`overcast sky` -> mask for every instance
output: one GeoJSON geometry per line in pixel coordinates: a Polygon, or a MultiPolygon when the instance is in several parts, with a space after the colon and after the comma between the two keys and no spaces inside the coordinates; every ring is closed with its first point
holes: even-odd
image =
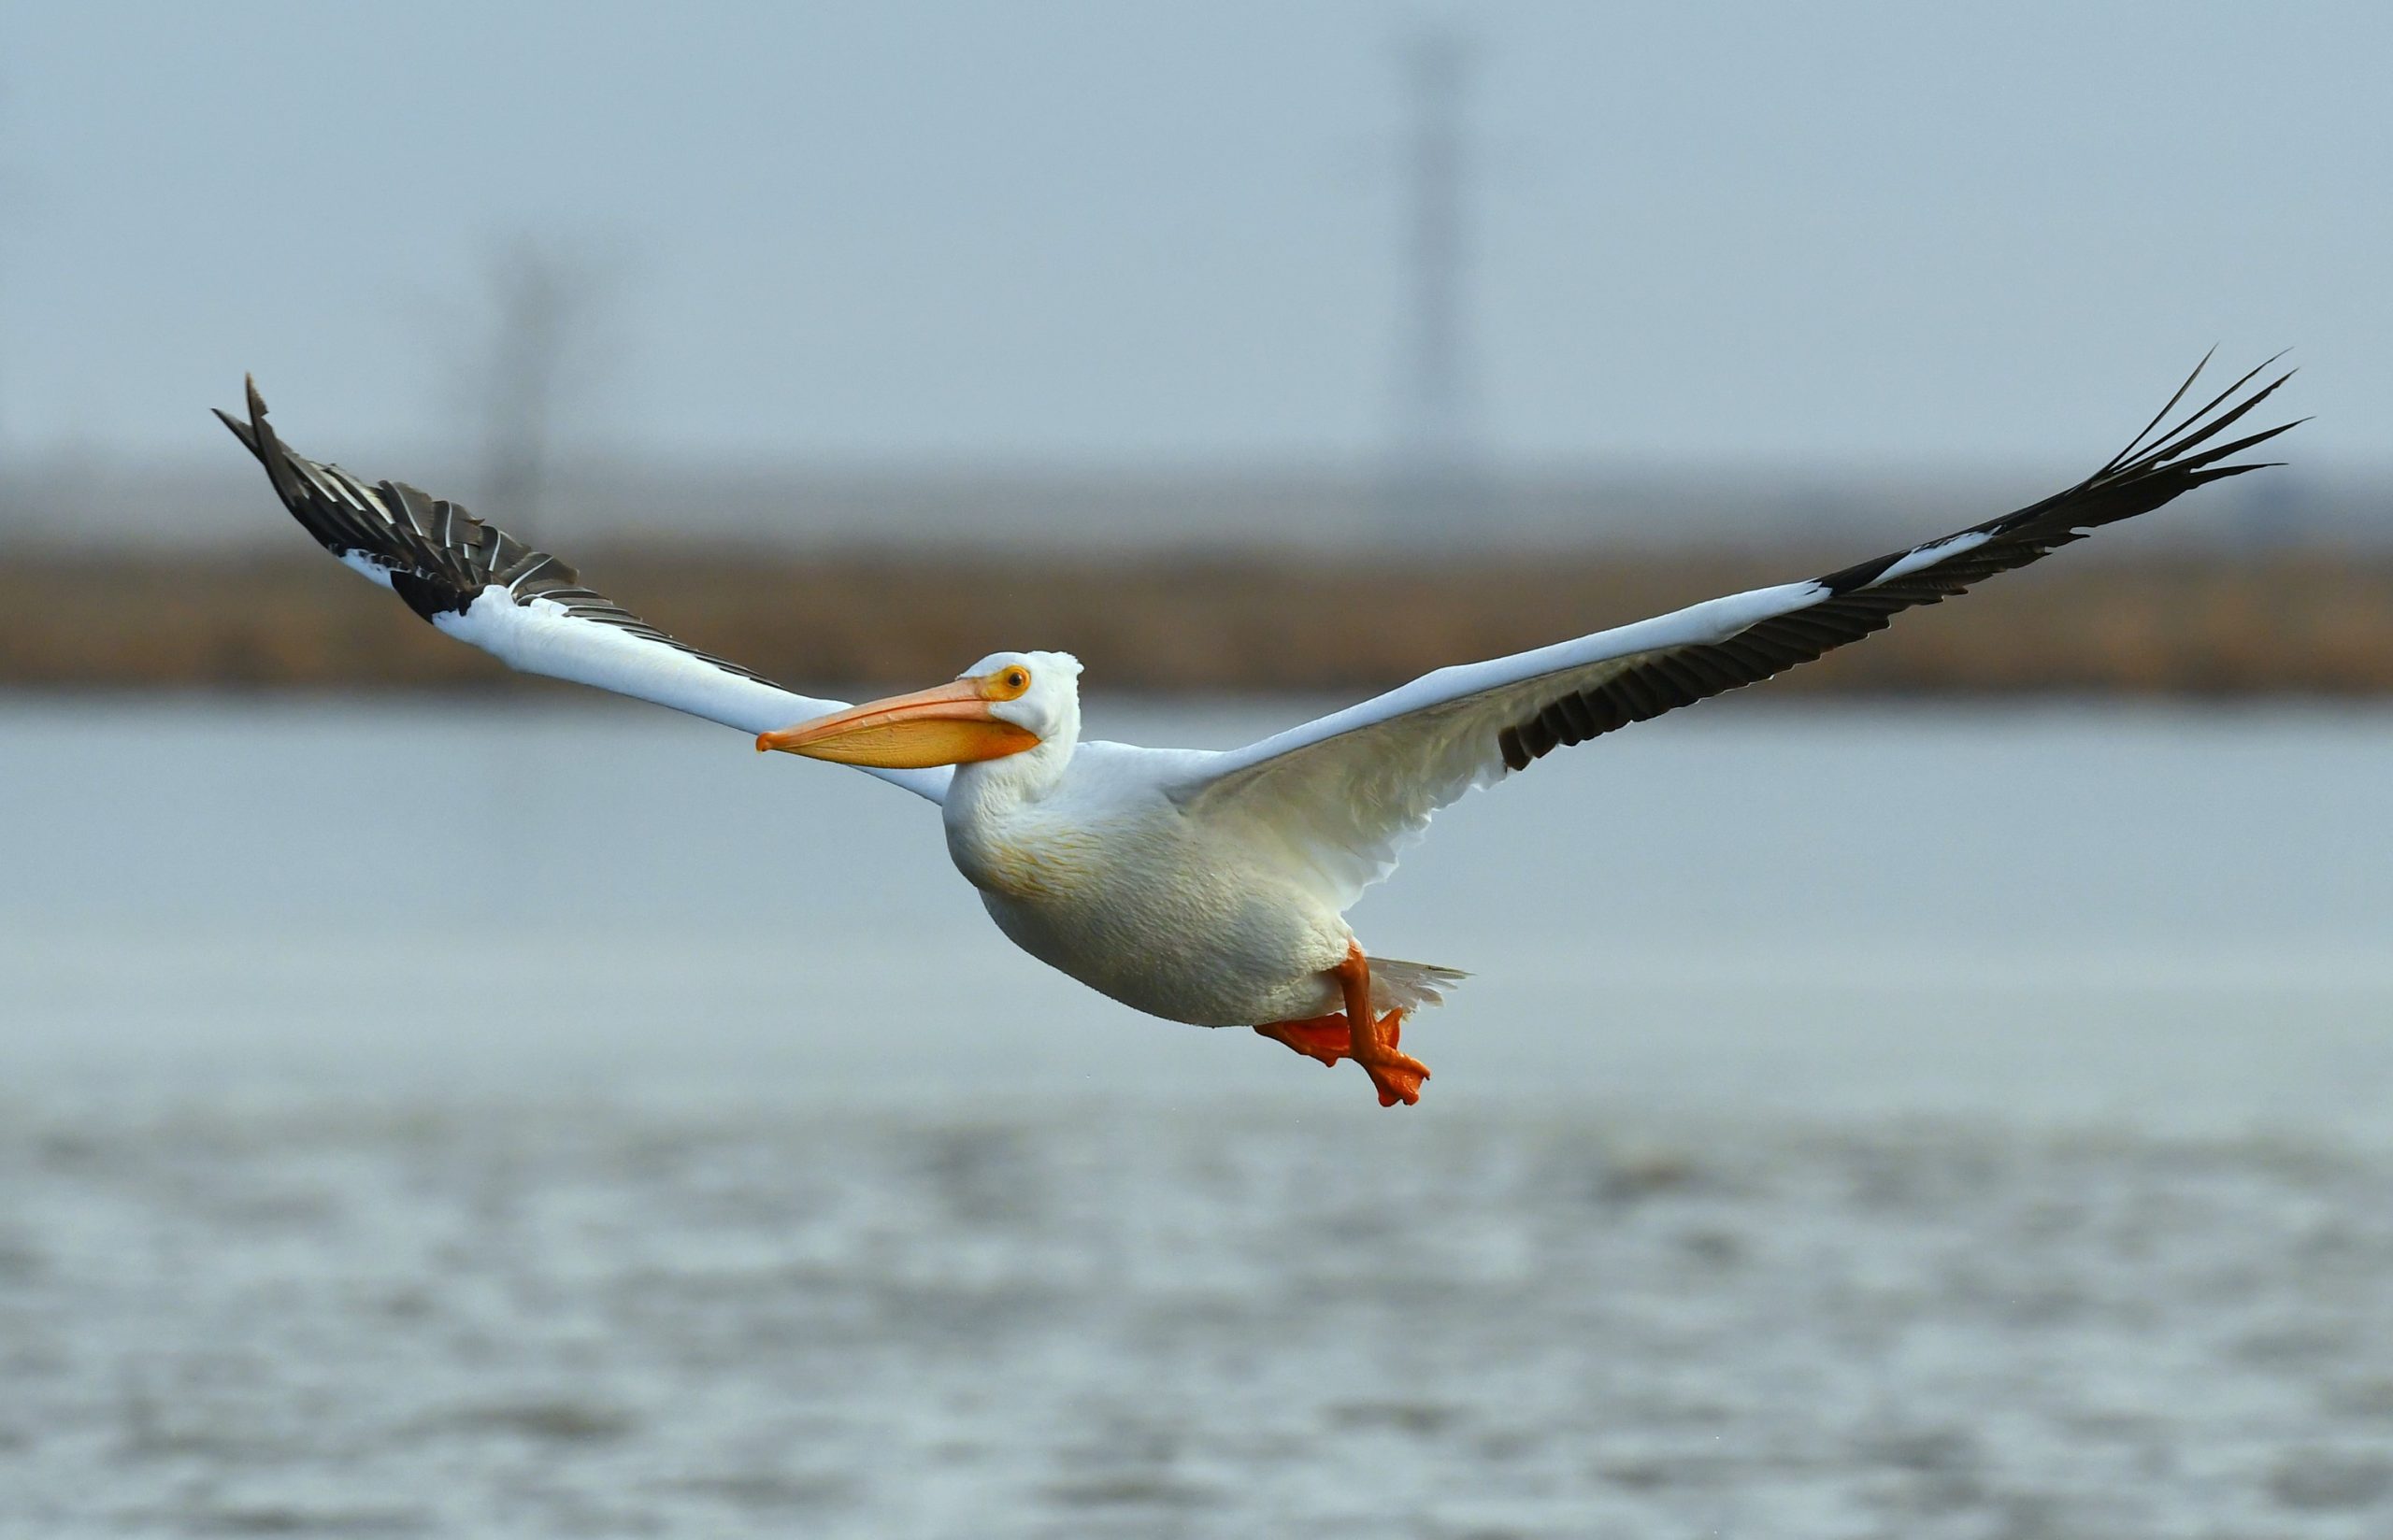
{"type": "MultiPolygon", "coordinates": [[[[301,441],[356,463],[465,432],[458,380],[480,347],[476,307],[494,251],[530,235],[590,265],[601,297],[580,376],[579,432],[634,452],[777,458],[1348,459],[1378,453],[1390,427],[1398,309],[1396,39],[1420,9],[1368,3],[655,5],[0,4],[0,449],[214,452],[205,405],[229,404],[252,368],[301,441]]],[[[2393,464],[2393,8],[2375,4],[2121,7],[2117,6],[1448,6],[1480,42],[1476,114],[1491,166],[1475,192],[1471,306],[1480,421],[1495,453],[1534,460],[2079,461],[2107,453],[2214,341],[2232,362],[2293,346],[2313,463],[2393,464]]]]}

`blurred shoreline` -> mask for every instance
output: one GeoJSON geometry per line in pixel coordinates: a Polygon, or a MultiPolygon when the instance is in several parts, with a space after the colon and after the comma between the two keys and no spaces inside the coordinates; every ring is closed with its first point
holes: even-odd
{"type": "MultiPolygon", "coordinates": [[[[1801,578],[1830,565],[1819,551],[1714,550],[1363,556],[1275,549],[1078,554],[1039,547],[939,555],[916,549],[819,551],[619,542],[587,551],[584,578],[683,640],[786,681],[918,685],[1001,646],[1066,648],[1089,659],[1108,688],[1159,692],[1357,690],[1383,686],[1447,663],[1522,650],[1754,586],[1801,578]]],[[[2264,553],[2184,551],[2130,562],[2081,553],[1895,626],[1892,635],[1795,671],[1772,687],[1846,694],[1932,692],[2368,696],[2393,692],[2393,554],[2309,549],[2264,553]]],[[[513,688],[519,678],[473,649],[455,647],[313,552],[254,558],[236,552],[125,553],[52,551],[0,560],[0,686],[44,688],[513,688]]]]}

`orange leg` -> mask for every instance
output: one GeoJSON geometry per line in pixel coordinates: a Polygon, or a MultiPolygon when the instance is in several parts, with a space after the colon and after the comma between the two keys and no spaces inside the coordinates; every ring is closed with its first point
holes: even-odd
{"type": "Polygon", "coordinates": [[[1393,1106],[1399,1101],[1408,1105],[1418,1104],[1422,1083],[1431,1077],[1426,1064],[1397,1050],[1404,1010],[1397,1006],[1380,1018],[1376,1025],[1381,1058],[1364,1062],[1383,1106],[1393,1106]]]}
{"type": "Polygon", "coordinates": [[[1343,991],[1350,1031],[1349,1055],[1364,1066],[1377,1090],[1382,1106],[1417,1104],[1421,1083],[1431,1075],[1426,1064],[1397,1050],[1403,1010],[1394,1008],[1383,1017],[1376,1017],[1370,1003],[1370,979],[1368,962],[1358,944],[1350,943],[1348,957],[1330,972],[1343,991]]]}

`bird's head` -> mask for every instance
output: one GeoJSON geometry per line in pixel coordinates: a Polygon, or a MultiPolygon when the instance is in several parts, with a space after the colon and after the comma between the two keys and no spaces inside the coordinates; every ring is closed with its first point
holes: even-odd
{"type": "Polygon", "coordinates": [[[999,759],[1038,750],[1068,758],[1077,738],[1079,660],[1060,651],[996,652],[972,665],[949,684],[872,702],[757,737],[758,750],[775,749],[829,762],[882,768],[924,768],[999,759]]]}

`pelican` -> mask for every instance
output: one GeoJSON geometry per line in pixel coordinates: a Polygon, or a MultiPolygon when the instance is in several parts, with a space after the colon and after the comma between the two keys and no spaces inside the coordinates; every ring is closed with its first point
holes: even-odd
{"type": "Polygon", "coordinates": [[[568,563],[405,483],[364,479],[294,453],[279,439],[252,380],[245,419],[216,413],[260,462],[282,505],[324,549],[442,632],[523,671],[583,683],[754,734],[754,747],[857,767],[939,807],[949,853],[1000,930],[1027,953],[1137,1011],[1202,1027],[1246,1026],[1326,1065],[1352,1059],[1367,1073],[1382,1105],[1416,1103],[1429,1068],[1400,1048],[1401,1024],[1461,979],[1457,970],[1370,955],[1343,915],[1443,806],[1567,747],[1777,674],[1885,627],[1897,612],[1935,602],[2210,482],[2264,467],[2226,462],[2297,424],[2215,442],[2290,378],[2248,390],[2267,363],[2163,430],[2203,370],[2200,365],[2132,442],[2093,475],[2029,507],[1808,580],[1757,589],[1505,658],[1442,668],[1372,699],[1228,752],[1141,747],[1082,737],[1078,659],[1057,650],[993,651],[941,685],[858,706],[797,694],[676,640],[590,587],[568,563]]]}

